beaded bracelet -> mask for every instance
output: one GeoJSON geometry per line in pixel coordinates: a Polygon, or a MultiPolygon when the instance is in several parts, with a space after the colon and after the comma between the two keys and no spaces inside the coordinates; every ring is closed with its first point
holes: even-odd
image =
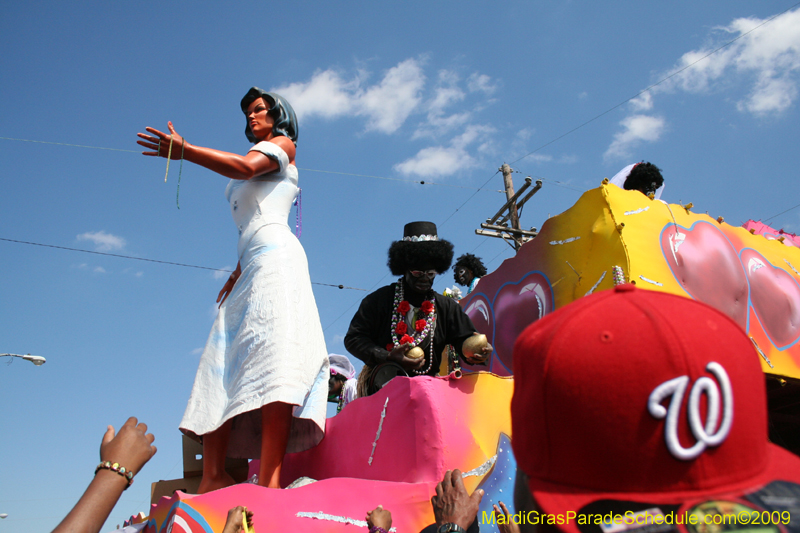
{"type": "Polygon", "coordinates": [[[388,533],[386,529],[383,528],[378,526],[373,526],[369,529],[369,533],[388,533]]]}
{"type": "Polygon", "coordinates": [[[105,461],[100,463],[97,467],[95,471],[95,476],[100,470],[104,469],[109,470],[115,472],[124,477],[127,481],[127,485],[124,490],[131,486],[133,482],[134,473],[126,468],[119,465],[119,463],[113,463],[109,461],[105,461]]]}

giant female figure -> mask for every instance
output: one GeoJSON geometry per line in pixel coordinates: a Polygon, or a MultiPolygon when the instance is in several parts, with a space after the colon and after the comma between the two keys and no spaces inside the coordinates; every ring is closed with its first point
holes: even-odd
{"type": "Polygon", "coordinates": [[[260,458],[259,484],[277,489],[284,453],[304,450],[317,444],[323,438],[329,370],[326,347],[310,282],[305,252],[287,224],[290,208],[298,192],[295,159],[298,126],[293,108],[281,96],[252,87],[242,100],[241,107],[247,118],[246,137],[255,144],[245,156],[192,145],[178,135],[170,121],[168,135],[148,126],[149,135],[140,133],[138,143],[149,150],[143,155],[168,157],[170,141],[172,160],[182,157],[231,179],[225,191],[238,232],[238,266],[217,297],[222,303],[202,356],[189,402],[180,427],[184,433],[203,438],[203,473],[200,494],[234,483],[224,469],[225,456],[260,458]]]}

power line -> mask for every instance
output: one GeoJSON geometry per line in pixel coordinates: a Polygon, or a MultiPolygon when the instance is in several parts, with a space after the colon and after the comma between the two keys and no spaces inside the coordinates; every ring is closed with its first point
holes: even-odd
{"type": "MultiPolygon", "coordinates": [[[[471,187],[423,180],[409,180],[405,179],[371,175],[367,175],[343,172],[323,170],[305,168],[297,167],[298,170],[322,173],[324,173],[369,178],[418,184],[425,185],[433,185],[450,187],[455,188],[467,189],[480,191],[482,188],[471,187]]],[[[495,192],[504,192],[499,190],[495,192]]]]}
{"type": "Polygon", "coordinates": [[[740,39],[767,24],[776,18],[786,13],[800,4],[800,1],[782,12],[775,15],[769,18],[760,24],[710,52],[702,57],[667,76],[661,80],[651,85],[629,98],[590,119],[585,122],[548,142],[509,164],[513,164],[539,151],[591,123],[654,88],[709,57],[719,51],[729,46],[740,39]]]}
{"type": "MultiPolygon", "coordinates": [[[[208,267],[182,263],[130,256],[126,255],[95,251],[33,242],[28,241],[24,241],[0,237],[0,241],[10,242],[63,250],[93,254],[155,263],[184,267],[208,270],[219,272],[232,272],[231,270],[208,267]]],[[[339,284],[331,284],[311,281],[312,284],[343,289],[366,291],[367,289],[356,288],[339,284]]]]}
{"type": "Polygon", "coordinates": [[[5,140],[20,141],[44,144],[58,145],[63,146],[97,149],[115,151],[133,153],[141,153],[136,150],[132,150],[113,148],[94,146],[73,144],[34,140],[17,138],[4,137],[0,137],[0,139],[5,140]]]}
{"type": "MultiPolygon", "coordinates": [[[[350,176],[401,182],[425,185],[431,185],[474,190],[483,190],[481,188],[422,180],[416,180],[370,175],[366,175],[353,173],[325,170],[296,167],[303,171],[350,176]]],[[[140,151],[96,146],[84,145],[27,139],[6,137],[0,137],[0,140],[6,140],[28,142],[63,146],[84,148],[106,150],[130,153],[140,153],[140,151]]],[[[495,192],[504,192],[499,190],[495,192]]]]}
{"type": "Polygon", "coordinates": [[[454,212],[449,215],[446,219],[439,224],[439,226],[443,226],[453,216],[465,205],[481,191],[491,180],[499,171],[498,169],[486,182],[471,195],[458,207],[456,208],[454,212]]]}
{"type": "Polygon", "coordinates": [[[766,222],[772,219],[791,211],[799,207],[800,207],[800,203],[788,209],[770,217],[763,220],[763,222],[766,222]]]}
{"type": "MultiPolygon", "coordinates": [[[[697,64],[722,49],[725,48],[780,16],[786,13],[800,4],[800,1],[785,10],[769,18],[760,24],[710,52],[704,56],[676,71],[629,98],[612,107],[544,144],[534,150],[511,162],[510,164],[514,164],[522,160],[578,130],[602,117],[666,81],[697,64]]],[[[468,202],[477,194],[477,190],[449,216],[439,225],[443,225],[446,222],[468,202]]],[[[578,190],[563,183],[553,180],[549,180],[563,187],[578,190]]],[[[478,190],[479,191],[488,184],[489,180],[478,190]]],[[[497,171],[492,177],[497,174],[497,171]]]]}

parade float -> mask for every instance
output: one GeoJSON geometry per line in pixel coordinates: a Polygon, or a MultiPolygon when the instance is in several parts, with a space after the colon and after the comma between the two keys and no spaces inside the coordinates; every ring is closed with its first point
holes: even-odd
{"type": "MultiPolygon", "coordinates": [[[[494,348],[488,367],[465,367],[463,377],[397,377],[373,396],[357,399],[328,421],[324,441],[308,451],[287,455],[280,485],[293,488],[277,490],[244,483],[202,495],[192,495],[181,491],[155,499],[148,515],[132,518],[148,532],[221,531],[228,509],[241,504],[254,512],[256,531],[365,531],[365,513],[380,504],[392,512],[395,532],[416,532],[434,522],[430,499],[446,470],[461,469],[469,492],[481,487],[485,492],[478,517],[482,531],[496,531],[496,525],[482,523],[483,512],[490,513],[492,503],[505,502],[513,514],[513,481],[517,467],[510,447],[511,431],[509,405],[513,391],[513,344],[523,328],[574,300],[621,283],[633,283],[644,289],[674,293],[702,301],[726,313],[746,331],[754,346],[752,356],[760,359],[770,395],[771,438],[792,449],[798,441],[795,428],[800,426],[795,408],[800,372],[800,249],[794,237],[753,221],[741,228],[693,211],[691,205],[669,204],[607,183],[584,193],[571,209],[546,221],[539,234],[493,272],[482,278],[473,292],[460,303],[494,348]]],[[[154,491],[177,484],[154,484],[154,491]]]]}

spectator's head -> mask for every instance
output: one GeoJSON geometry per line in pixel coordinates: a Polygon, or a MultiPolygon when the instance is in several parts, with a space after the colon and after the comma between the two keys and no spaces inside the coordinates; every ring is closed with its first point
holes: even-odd
{"type": "Polygon", "coordinates": [[[342,390],[346,381],[355,377],[355,369],[347,357],[343,355],[333,354],[329,354],[330,373],[329,382],[329,390],[328,401],[338,401],[338,397],[342,390]]]}
{"type": "Polygon", "coordinates": [[[637,190],[646,195],[654,195],[657,189],[661,187],[664,181],[659,168],[654,164],[647,162],[644,162],[635,164],[624,183],[623,188],[627,190],[637,190]]]}
{"type": "Polygon", "coordinates": [[[473,279],[476,277],[480,278],[486,275],[487,271],[480,258],[470,253],[467,253],[460,256],[453,267],[455,282],[463,286],[469,286],[473,279]]]}
{"type": "MultiPolygon", "coordinates": [[[[704,516],[723,515],[777,511],[776,518],[800,497],[800,458],[767,441],[765,382],[758,355],[750,339],[732,319],[709,306],[684,297],[622,285],[569,304],[530,326],[519,336],[514,349],[515,390],[512,402],[513,449],[520,469],[528,478],[518,485],[518,500],[525,511],[534,506],[542,512],[566,517],[568,512],[591,517],[631,513],[633,521],[655,520],[655,515],[671,516],[680,523],[695,517],[699,525],[678,528],[693,533],[721,529],[718,524],[703,524],[704,516]]],[[[611,533],[635,529],[629,525],[578,525],[576,516],[570,523],[555,526],[570,533],[611,533]]],[[[668,526],[650,531],[674,531],[668,526]]]]}

